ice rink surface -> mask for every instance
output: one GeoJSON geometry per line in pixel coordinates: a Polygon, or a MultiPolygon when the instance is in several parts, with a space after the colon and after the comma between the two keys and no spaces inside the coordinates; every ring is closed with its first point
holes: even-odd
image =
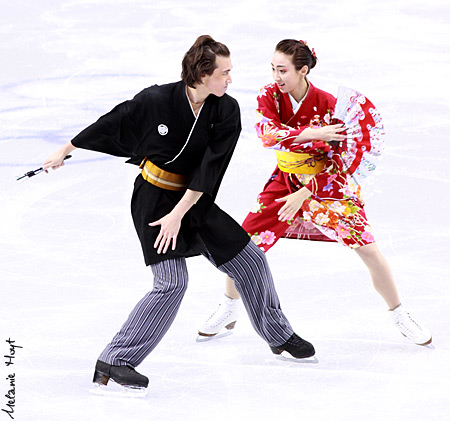
{"type": "MultiPolygon", "coordinates": [[[[89,420],[251,420],[450,420],[450,315],[449,210],[450,54],[450,7],[447,0],[319,1],[161,1],[157,0],[1,1],[0,26],[0,181],[0,273],[1,283],[0,366],[0,409],[8,409],[9,375],[14,375],[15,395],[14,420],[89,420]],[[316,346],[318,364],[284,361],[274,356],[253,330],[245,314],[231,335],[205,342],[196,342],[197,329],[222,298],[224,277],[202,257],[189,259],[190,285],[172,329],[138,369],[150,378],[149,395],[144,399],[113,399],[89,394],[94,365],[99,353],[119,328],[136,302],[153,286],[151,270],[145,267],[129,211],[129,201],[137,168],[119,159],[77,149],[64,169],[17,183],[17,175],[39,167],[45,158],[98,117],[147,86],[179,80],[181,58],[199,34],[209,34],[228,45],[232,53],[234,81],[228,92],[240,102],[244,130],[221,189],[218,204],[241,222],[275,165],[274,154],[261,148],[253,129],[256,98],[260,86],[272,81],[270,63],[276,42],[285,38],[304,39],[314,48],[320,61],[309,77],[315,85],[335,95],[340,84],[363,92],[375,103],[384,119],[387,145],[383,160],[365,187],[366,210],[379,246],[390,263],[405,306],[433,332],[433,347],[420,347],[410,343],[399,334],[389,318],[383,300],[373,291],[368,272],[355,253],[335,244],[282,240],[268,254],[283,309],[297,332],[316,346]],[[7,339],[18,345],[13,360],[7,339]]],[[[0,410],[0,421],[11,417],[0,410]]]]}

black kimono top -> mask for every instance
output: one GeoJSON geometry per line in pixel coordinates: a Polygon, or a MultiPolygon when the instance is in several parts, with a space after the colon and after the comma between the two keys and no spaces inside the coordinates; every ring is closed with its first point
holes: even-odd
{"type": "Polygon", "coordinates": [[[154,244],[161,226],[152,227],[148,225],[169,213],[183,196],[184,191],[173,191],[160,188],[148,182],[139,174],[135,182],[131,206],[133,219],[142,247],[146,264],[152,264],[169,258],[188,257],[208,252],[218,266],[231,259],[247,245],[249,238],[240,225],[213,203],[237,142],[241,129],[239,105],[236,100],[226,94],[220,98],[213,95],[208,96],[199,114],[195,117],[186,94],[186,85],[181,81],[160,86],[155,85],[143,90],[131,100],[123,102],[80,133],[71,142],[76,147],[105,153],[116,156],[130,158],[128,162],[139,164],[145,156],[154,164],[164,170],[189,177],[186,188],[204,193],[200,199],[183,218],[175,250],[170,249],[164,254],[157,254],[154,244]]]}

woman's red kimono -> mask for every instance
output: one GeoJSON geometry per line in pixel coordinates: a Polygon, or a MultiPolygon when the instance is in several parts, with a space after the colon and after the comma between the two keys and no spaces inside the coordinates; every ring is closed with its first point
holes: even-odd
{"type": "Polygon", "coordinates": [[[270,84],[261,89],[258,99],[256,131],[264,147],[285,152],[294,152],[312,154],[318,162],[325,160],[325,166],[322,171],[316,174],[297,174],[280,171],[278,165],[263,190],[259,195],[255,206],[245,219],[242,226],[260,248],[266,251],[282,237],[326,241],[335,241],[352,248],[375,242],[364,211],[364,203],[362,199],[360,185],[344,170],[340,151],[330,143],[319,141],[314,141],[301,144],[292,144],[293,140],[307,127],[317,128],[330,123],[330,117],[337,101],[332,95],[316,88],[309,82],[309,90],[295,116],[289,95],[281,92],[276,84],[270,84]],[[292,220],[282,222],[278,220],[278,212],[284,202],[276,202],[275,199],[282,198],[298,190],[305,185],[312,193],[311,197],[303,203],[302,207],[292,220]]]}

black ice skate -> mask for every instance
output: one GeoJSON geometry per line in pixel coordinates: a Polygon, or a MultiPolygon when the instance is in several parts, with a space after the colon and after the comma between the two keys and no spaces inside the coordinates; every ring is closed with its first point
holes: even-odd
{"type": "Polygon", "coordinates": [[[293,334],[286,343],[277,347],[270,347],[274,354],[281,355],[285,351],[295,358],[300,359],[312,357],[315,355],[315,350],[312,344],[304,340],[300,337],[294,333],[293,334]]]}
{"type": "Polygon", "coordinates": [[[129,366],[115,366],[97,360],[93,381],[99,387],[92,393],[101,394],[108,394],[109,391],[116,395],[120,394],[125,395],[138,394],[142,396],[143,394],[138,392],[145,392],[149,382],[149,379],[135,371],[135,369],[129,366]],[[116,391],[109,387],[105,389],[105,387],[110,379],[114,382],[123,387],[123,389],[116,391]]]}

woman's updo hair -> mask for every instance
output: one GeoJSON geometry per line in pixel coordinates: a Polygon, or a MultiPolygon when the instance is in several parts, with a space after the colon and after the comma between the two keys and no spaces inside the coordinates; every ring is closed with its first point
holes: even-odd
{"type": "Polygon", "coordinates": [[[294,64],[296,71],[300,70],[304,65],[308,66],[308,74],[310,69],[314,68],[317,62],[317,58],[315,54],[314,49],[312,51],[305,42],[292,39],[286,39],[279,42],[276,47],[275,51],[280,52],[286,55],[291,56],[292,63],[294,64]]]}
{"type": "Polygon", "coordinates": [[[229,49],[224,44],[217,42],[209,35],[201,35],[197,39],[190,49],[185,53],[182,63],[182,69],[181,78],[187,86],[194,88],[196,84],[200,84],[202,76],[207,75],[211,75],[217,67],[216,62],[216,56],[230,57],[230,53],[229,49]]]}

